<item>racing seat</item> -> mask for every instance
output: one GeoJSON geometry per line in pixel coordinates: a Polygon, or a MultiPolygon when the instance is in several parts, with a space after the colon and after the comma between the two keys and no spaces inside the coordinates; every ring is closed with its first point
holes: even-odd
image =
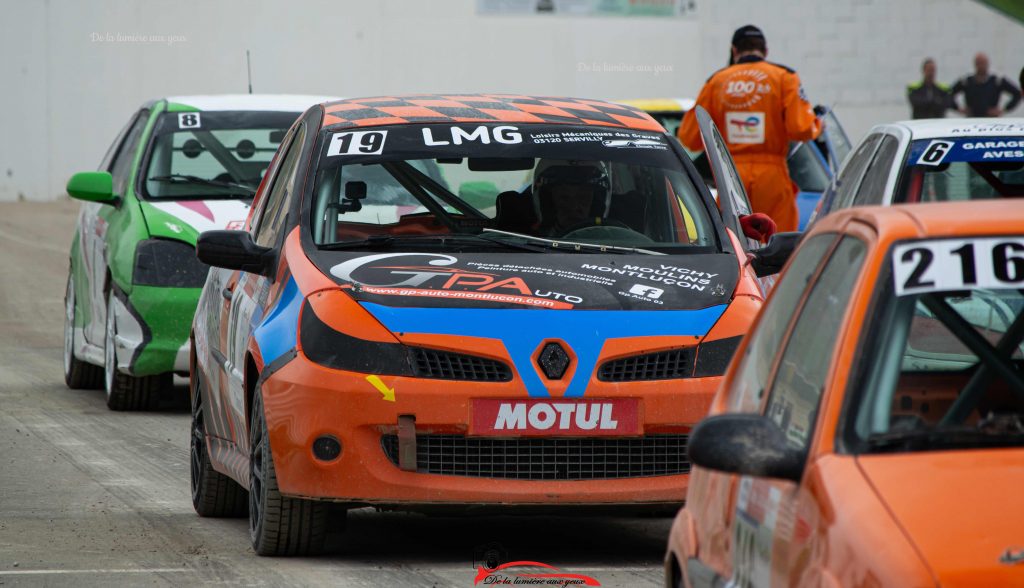
{"type": "Polygon", "coordinates": [[[498,194],[496,201],[496,210],[495,225],[497,229],[515,232],[532,231],[537,224],[538,220],[530,195],[511,190],[498,194]]]}

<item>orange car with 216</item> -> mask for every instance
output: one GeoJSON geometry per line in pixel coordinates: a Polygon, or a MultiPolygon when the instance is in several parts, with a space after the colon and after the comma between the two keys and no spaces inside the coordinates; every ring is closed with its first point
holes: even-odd
{"type": "Polygon", "coordinates": [[[667,586],[1023,586],[1024,582],[1024,350],[1024,217],[1019,201],[1000,200],[849,209],[824,218],[803,239],[726,374],[708,417],[694,429],[688,453],[694,464],[686,504],[674,522],[665,561],[667,586]]]}

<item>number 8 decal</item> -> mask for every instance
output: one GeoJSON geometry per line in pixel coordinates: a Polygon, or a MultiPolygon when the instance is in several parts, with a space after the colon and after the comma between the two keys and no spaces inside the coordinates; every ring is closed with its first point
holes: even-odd
{"type": "Polygon", "coordinates": [[[178,113],[178,120],[179,128],[182,129],[199,128],[201,125],[200,113],[196,112],[190,112],[186,113],[178,113]]]}

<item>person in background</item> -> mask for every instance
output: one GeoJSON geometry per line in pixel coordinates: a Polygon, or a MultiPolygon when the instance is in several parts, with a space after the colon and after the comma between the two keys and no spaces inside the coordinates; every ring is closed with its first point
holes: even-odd
{"type": "Polygon", "coordinates": [[[997,117],[1008,111],[1012,110],[1017,106],[1021,99],[1020,89],[1008,79],[1002,76],[990,74],[988,56],[984,53],[978,53],[974,59],[975,73],[967,76],[957,81],[952,90],[952,96],[955,100],[959,94],[964,93],[964,106],[959,108],[960,112],[971,117],[997,117]],[[999,106],[1004,93],[1009,94],[1010,98],[1004,107],[999,106]]]}
{"type": "Polygon", "coordinates": [[[926,58],[922,65],[923,79],[907,86],[908,99],[911,105],[913,119],[944,118],[947,110],[957,108],[948,87],[936,81],[936,64],[932,58],[926,58]]]}
{"type": "MultiPolygon", "coordinates": [[[[723,134],[754,212],[767,214],[774,222],[778,231],[794,231],[798,229],[797,188],[790,178],[786,160],[789,142],[816,139],[821,132],[822,123],[803,94],[799,77],[793,69],[765,61],[767,51],[766,40],[761,30],[751,24],[734,31],[731,49],[735,63],[713,74],[697,96],[696,105],[704,107],[723,134]]],[[[678,131],[678,138],[691,151],[702,151],[703,145],[696,117],[696,107],[686,113],[678,131]]]]}

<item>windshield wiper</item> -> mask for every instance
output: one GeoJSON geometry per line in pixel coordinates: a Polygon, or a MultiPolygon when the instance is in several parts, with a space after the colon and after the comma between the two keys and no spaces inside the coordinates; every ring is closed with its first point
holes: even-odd
{"type": "Polygon", "coordinates": [[[228,181],[203,178],[198,176],[185,174],[171,174],[167,175],[149,177],[147,181],[155,181],[171,183],[181,183],[202,185],[221,188],[239,190],[246,192],[250,197],[254,195],[256,190],[252,187],[244,184],[228,181]]]}
{"type": "Polygon", "coordinates": [[[946,448],[964,448],[1024,445],[1024,430],[1014,430],[1003,428],[990,429],[970,427],[935,427],[931,428],[871,434],[865,440],[869,449],[873,452],[946,448]]]}
{"type": "Polygon", "coordinates": [[[552,250],[573,253],[584,253],[596,250],[602,253],[618,253],[622,254],[639,253],[650,255],[665,255],[665,253],[641,248],[607,245],[592,243],[556,240],[519,233],[487,228],[483,228],[481,232],[525,239],[530,242],[540,244],[552,250]]]}
{"type": "Polygon", "coordinates": [[[462,244],[481,241],[508,249],[522,250],[537,253],[545,253],[550,250],[532,245],[509,242],[471,233],[453,233],[451,234],[419,235],[372,235],[362,240],[337,242],[320,245],[319,248],[323,250],[338,250],[368,248],[385,248],[405,243],[428,242],[462,244]]]}

